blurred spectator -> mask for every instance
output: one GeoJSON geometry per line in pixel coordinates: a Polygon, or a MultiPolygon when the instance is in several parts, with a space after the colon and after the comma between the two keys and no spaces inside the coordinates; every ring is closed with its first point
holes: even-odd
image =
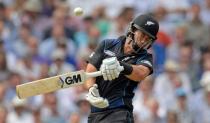
{"type": "Polygon", "coordinates": [[[196,123],[209,123],[210,121],[210,116],[209,118],[210,112],[210,71],[205,71],[207,72],[204,72],[202,76],[200,81],[202,86],[202,89],[201,90],[196,92],[196,94],[193,98],[193,100],[197,100],[195,101],[194,102],[194,106],[193,104],[195,111],[196,109],[195,122],[196,123]]]}
{"type": "Polygon", "coordinates": [[[49,38],[52,37],[53,33],[52,35],[53,28],[55,28],[59,26],[64,29],[64,33],[65,37],[72,39],[73,41],[75,40],[74,33],[75,33],[74,29],[68,27],[67,25],[67,21],[69,14],[68,16],[68,12],[66,12],[60,9],[56,9],[53,13],[52,20],[52,25],[50,26],[45,30],[44,29],[44,34],[43,38],[44,40],[49,38]]]}
{"type": "Polygon", "coordinates": [[[172,0],[168,1],[164,0],[156,0],[155,3],[156,1],[156,6],[163,6],[166,10],[168,12],[167,16],[169,17],[167,17],[170,21],[172,23],[175,25],[181,22],[185,19],[185,14],[190,6],[189,1],[190,0],[172,0]],[[180,4],[177,4],[178,3],[180,4]]]}
{"type": "Polygon", "coordinates": [[[6,82],[1,82],[0,85],[0,105],[1,105],[5,106],[7,103],[5,99],[7,86],[6,87],[6,82]]]}
{"type": "Polygon", "coordinates": [[[27,101],[22,99],[21,101],[18,97],[14,97],[12,101],[12,111],[8,113],[7,123],[34,123],[33,121],[33,117],[31,113],[27,111],[25,105],[26,107],[27,101]]]}
{"type": "Polygon", "coordinates": [[[184,42],[183,42],[179,48],[179,58],[180,70],[185,73],[187,74],[190,79],[191,83],[191,86],[194,92],[195,91],[200,87],[200,85],[198,81],[198,72],[196,71],[199,71],[198,58],[196,58],[198,53],[194,47],[193,46],[192,42],[188,41],[184,42]]]}
{"type": "Polygon", "coordinates": [[[49,72],[50,75],[53,76],[62,74],[73,71],[75,70],[74,66],[71,66],[73,65],[67,63],[66,61],[65,63],[65,56],[66,58],[65,54],[66,55],[63,50],[59,49],[55,49],[57,50],[53,51],[52,56],[53,63],[50,65],[49,72]]]}
{"type": "MultiPolygon", "coordinates": [[[[12,102],[12,101],[16,95],[16,86],[22,83],[22,77],[19,73],[15,72],[11,72],[7,81],[6,79],[7,84],[8,83],[7,91],[6,89],[6,94],[5,98],[6,102],[12,102]]],[[[10,103],[7,105],[9,106],[12,104],[10,103]]]]}
{"type": "MultiPolygon", "coordinates": [[[[144,123],[151,123],[155,122],[154,120],[159,116],[163,118],[165,114],[164,114],[165,112],[163,108],[158,104],[157,100],[154,99],[155,95],[153,89],[154,82],[154,78],[151,76],[149,76],[141,83],[137,91],[136,92],[136,96],[135,96],[133,104],[135,105],[134,112],[134,113],[136,117],[137,122],[144,123]],[[158,108],[157,110],[155,109],[157,105],[158,105],[158,108]],[[158,114],[155,113],[157,113],[156,111],[158,110],[158,114]],[[153,118],[155,119],[152,119],[153,118]]],[[[163,121],[161,120],[160,120],[161,122],[163,121]]]]}
{"type": "Polygon", "coordinates": [[[174,33],[175,33],[174,36],[170,37],[172,38],[172,41],[170,45],[168,46],[167,51],[167,58],[170,59],[177,61],[178,61],[178,60],[180,56],[179,55],[181,43],[182,45],[186,40],[186,32],[187,30],[185,26],[181,25],[180,25],[176,27],[174,33]]]}
{"type": "Polygon", "coordinates": [[[177,65],[177,62],[171,60],[167,60],[165,64],[165,72],[156,77],[154,88],[154,93],[155,93],[157,98],[160,103],[160,105],[167,109],[171,107],[175,102],[176,98],[175,93],[176,88],[183,87],[187,94],[188,95],[190,95],[191,91],[191,86],[189,78],[186,74],[180,72],[180,68],[178,63],[177,65]]]}
{"type": "Polygon", "coordinates": [[[36,109],[34,109],[32,113],[33,113],[34,121],[34,123],[42,123],[41,114],[40,113],[40,109],[38,108],[36,109]]]}
{"type": "Polygon", "coordinates": [[[204,7],[201,7],[201,18],[202,22],[206,25],[208,25],[209,28],[210,26],[210,19],[206,17],[209,17],[210,15],[210,0],[204,0],[204,7]]]}
{"type": "Polygon", "coordinates": [[[200,61],[201,59],[201,66],[202,72],[209,71],[210,69],[210,61],[209,63],[210,59],[210,49],[208,46],[205,51],[202,51],[201,57],[200,61]]]}
{"type": "Polygon", "coordinates": [[[27,46],[29,38],[32,36],[32,30],[30,26],[31,25],[26,24],[22,24],[19,30],[18,38],[13,41],[12,46],[13,46],[12,49],[14,54],[19,58],[23,57],[28,51],[29,49],[29,47],[27,46]]]}
{"type": "MultiPolygon", "coordinates": [[[[81,122],[80,115],[79,113],[73,113],[70,115],[69,122],[68,123],[85,123],[85,122],[81,122]]],[[[87,122],[87,121],[86,122],[87,122]]]]}
{"type": "Polygon", "coordinates": [[[5,107],[2,105],[0,105],[0,123],[7,123],[7,120],[8,112],[6,108],[7,107],[5,107]]]}
{"type": "Polygon", "coordinates": [[[27,45],[27,49],[28,47],[27,54],[28,52],[31,56],[33,61],[36,63],[40,64],[45,63],[49,63],[50,62],[49,59],[41,57],[39,53],[39,43],[41,42],[39,42],[37,37],[33,36],[31,36],[28,38],[27,45]]]}
{"type": "Polygon", "coordinates": [[[98,6],[98,8],[97,6],[93,12],[93,18],[96,19],[96,26],[99,30],[102,38],[103,37],[106,36],[110,29],[111,24],[107,15],[106,14],[106,7],[102,6],[98,6]]]}
{"type": "Polygon", "coordinates": [[[158,102],[155,98],[151,98],[150,100],[149,98],[148,105],[149,109],[151,114],[150,115],[149,122],[147,123],[164,123],[165,119],[164,118],[166,117],[162,117],[165,115],[162,114],[160,106],[158,102]]]}
{"type": "Polygon", "coordinates": [[[81,48],[81,51],[86,50],[93,50],[96,46],[99,41],[100,37],[100,30],[96,27],[94,23],[95,21],[93,17],[91,16],[87,16],[83,18],[83,23],[84,25],[83,30],[77,32],[75,36],[77,43],[79,47],[80,50],[81,48]]]}
{"type": "Polygon", "coordinates": [[[122,9],[116,18],[112,18],[114,19],[114,22],[111,24],[110,31],[107,36],[109,38],[116,38],[118,37],[126,34],[126,30],[128,27],[129,22],[134,18],[134,9],[131,7],[126,7],[122,8],[122,9]]]}
{"type": "Polygon", "coordinates": [[[53,15],[53,11],[55,10],[56,6],[57,0],[43,0],[43,3],[42,14],[47,16],[50,17],[53,15]]]}
{"type": "Polygon", "coordinates": [[[28,24],[32,27],[32,31],[35,36],[37,36],[38,39],[42,39],[43,35],[43,33],[42,33],[50,23],[49,22],[49,18],[45,17],[41,15],[42,5],[40,0],[27,0],[24,4],[24,10],[22,15],[21,13],[21,19],[22,23],[27,24],[28,24]]]}
{"type": "Polygon", "coordinates": [[[195,113],[194,112],[190,106],[188,102],[187,95],[185,91],[181,86],[179,89],[178,87],[175,91],[177,92],[175,92],[177,97],[177,102],[173,108],[172,106],[173,110],[177,111],[176,112],[178,117],[179,123],[193,123],[194,121],[194,117],[195,113]]]}
{"type": "Polygon", "coordinates": [[[187,39],[192,39],[193,43],[194,46],[198,48],[202,47],[200,46],[205,46],[209,44],[209,37],[210,39],[209,35],[210,31],[208,26],[203,23],[200,17],[200,9],[201,9],[199,5],[197,4],[193,4],[191,7],[190,11],[188,16],[189,20],[186,24],[187,30],[187,35],[186,33],[187,39]]]}
{"type": "Polygon", "coordinates": [[[178,117],[176,111],[170,110],[167,112],[167,118],[166,123],[180,123],[178,119],[178,117]]]}
{"type": "Polygon", "coordinates": [[[59,111],[58,108],[59,108],[58,104],[57,100],[58,101],[54,93],[48,93],[50,94],[45,94],[44,97],[44,104],[41,108],[41,115],[43,123],[64,123],[65,121],[64,117],[61,116],[59,111]]]}
{"type": "Polygon", "coordinates": [[[174,27],[175,27],[175,24],[172,22],[171,21],[168,17],[169,13],[170,14],[166,9],[164,6],[159,5],[159,6],[154,7],[154,11],[152,11],[154,16],[158,21],[160,25],[160,30],[168,34],[172,35],[174,27]]]}
{"type": "Polygon", "coordinates": [[[16,65],[16,68],[13,69],[20,74],[23,78],[22,77],[23,81],[24,82],[29,82],[37,79],[39,75],[40,69],[40,65],[34,61],[33,60],[33,56],[28,52],[27,52],[16,65]]]}
{"type": "Polygon", "coordinates": [[[52,28],[52,36],[44,41],[42,42],[41,43],[39,47],[39,53],[41,57],[51,59],[48,57],[52,56],[52,52],[60,46],[63,45],[67,46],[66,47],[67,52],[70,57],[74,57],[76,56],[75,51],[76,53],[76,47],[73,41],[67,37],[65,35],[65,31],[64,27],[60,25],[57,25],[52,28]]]}
{"type": "MultiPolygon", "coordinates": [[[[88,120],[88,116],[90,112],[90,105],[88,101],[86,99],[86,93],[83,93],[79,94],[76,100],[76,103],[79,109],[78,112],[80,115],[80,123],[86,123],[88,120]]],[[[70,114],[72,115],[74,114],[70,114]]],[[[71,117],[73,116],[69,116],[71,117]]]]}
{"type": "Polygon", "coordinates": [[[156,40],[152,48],[154,56],[154,65],[155,63],[154,68],[156,69],[155,74],[157,74],[163,72],[164,68],[164,64],[166,59],[166,52],[168,47],[171,43],[171,41],[170,36],[166,33],[162,31],[159,31],[157,35],[157,42],[156,40]]]}
{"type": "Polygon", "coordinates": [[[9,74],[9,70],[8,69],[6,56],[5,52],[0,50],[0,81],[6,80],[8,78],[9,74]]]}

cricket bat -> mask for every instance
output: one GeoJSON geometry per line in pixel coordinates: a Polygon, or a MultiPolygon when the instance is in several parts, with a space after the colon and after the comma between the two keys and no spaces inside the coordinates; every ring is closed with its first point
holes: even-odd
{"type": "Polygon", "coordinates": [[[100,71],[89,73],[88,73],[83,70],[79,70],[81,71],[71,72],[64,74],[47,78],[34,81],[26,83],[19,85],[16,86],[16,91],[17,95],[20,99],[27,98],[33,96],[42,94],[46,93],[53,92],[60,89],[67,88],[80,85],[84,83],[88,78],[100,76],[102,75],[100,71]]]}

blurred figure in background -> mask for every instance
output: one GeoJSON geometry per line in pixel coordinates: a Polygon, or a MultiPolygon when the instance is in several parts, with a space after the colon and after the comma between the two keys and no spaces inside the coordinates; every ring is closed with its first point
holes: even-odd
{"type": "MultiPolygon", "coordinates": [[[[88,116],[90,112],[90,106],[89,102],[84,98],[86,98],[86,94],[84,92],[79,94],[78,95],[78,96],[76,100],[76,103],[78,108],[78,112],[80,116],[80,123],[86,123],[88,119],[88,116]]],[[[70,117],[72,117],[71,115],[70,117]]]]}
{"type": "Polygon", "coordinates": [[[210,26],[210,19],[205,17],[209,17],[210,15],[210,0],[204,0],[204,5],[203,6],[205,7],[201,7],[201,18],[202,22],[206,25],[208,25],[209,28],[210,26]]]}
{"type": "Polygon", "coordinates": [[[178,119],[178,117],[176,111],[170,110],[167,112],[167,116],[166,123],[180,123],[178,119]]]}
{"type": "Polygon", "coordinates": [[[190,9],[190,12],[188,14],[188,20],[189,20],[186,24],[187,32],[186,36],[188,40],[189,39],[193,41],[193,46],[197,47],[198,48],[203,47],[201,46],[205,46],[209,44],[209,40],[210,36],[209,37],[210,31],[210,30],[208,26],[203,23],[200,16],[202,15],[200,15],[201,7],[197,4],[193,4],[190,9]]]}
{"type": "Polygon", "coordinates": [[[62,74],[73,71],[75,70],[74,66],[66,62],[65,63],[65,59],[66,55],[64,51],[60,49],[55,49],[52,54],[52,61],[53,61],[51,65],[50,64],[49,72],[50,76],[53,76],[62,74]]]}
{"type": "Polygon", "coordinates": [[[104,6],[100,6],[96,7],[92,14],[93,18],[96,20],[95,24],[96,22],[96,26],[99,30],[101,35],[100,35],[101,37],[105,37],[110,30],[110,25],[111,27],[110,23],[111,24],[109,19],[106,13],[106,7],[104,6]]]}
{"type": "MultiPolygon", "coordinates": [[[[5,98],[6,102],[12,102],[13,98],[14,99],[16,95],[16,86],[20,84],[22,84],[23,80],[21,79],[23,79],[21,75],[17,72],[11,72],[9,76],[8,80],[6,80],[6,83],[8,83],[8,86],[6,90],[6,94],[5,98]]],[[[7,105],[11,106],[12,104],[10,103],[7,105]]]]}
{"type": "Polygon", "coordinates": [[[177,115],[177,116],[179,123],[194,123],[195,119],[194,121],[195,115],[195,110],[194,112],[190,106],[191,104],[188,102],[189,100],[185,91],[181,86],[179,89],[178,87],[175,91],[177,92],[175,92],[176,94],[177,100],[175,105],[171,107],[173,109],[170,109],[176,111],[177,115]]]}
{"type": "Polygon", "coordinates": [[[175,103],[176,101],[175,90],[180,87],[183,87],[187,94],[188,95],[192,94],[191,93],[191,86],[189,78],[187,75],[180,72],[180,67],[178,63],[174,61],[170,60],[167,60],[165,64],[165,72],[156,77],[154,87],[154,92],[156,97],[160,103],[160,105],[167,109],[171,107],[171,105],[175,103]]]}
{"type": "Polygon", "coordinates": [[[179,61],[178,61],[180,66],[180,70],[181,72],[186,74],[189,77],[192,90],[194,92],[199,89],[200,85],[199,81],[198,83],[199,78],[198,77],[199,65],[199,61],[198,54],[199,54],[198,50],[195,49],[192,42],[190,41],[186,41],[182,43],[179,48],[179,61]]]}
{"type": "Polygon", "coordinates": [[[7,63],[6,53],[2,50],[0,50],[0,81],[6,80],[8,78],[9,74],[10,73],[8,68],[7,63]]]}
{"type": "Polygon", "coordinates": [[[116,38],[126,33],[127,28],[128,28],[127,26],[129,23],[134,17],[134,9],[131,7],[125,7],[119,12],[118,16],[117,16],[114,18],[113,19],[114,22],[112,23],[111,24],[110,30],[107,36],[103,38],[109,37],[110,38],[116,38]]]}
{"type": "Polygon", "coordinates": [[[0,85],[0,105],[7,106],[5,105],[9,102],[6,102],[5,98],[6,94],[5,96],[7,87],[6,83],[7,85],[6,81],[2,82],[1,80],[0,85]]]}
{"type": "Polygon", "coordinates": [[[0,104],[0,123],[8,123],[7,120],[8,112],[6,108],[5,106],[4,108],[4,106],[0,104]]]}
{"type": "Polygon", "coordinates": [[[193,106],[195,107],[196,111],[195,119],[196,117],[195,123],[209,123],[210,121],[210,116],[209,118],[210,114],[210,71],[207,71],[203,73],[201,78],[200,82],[202,86],[202,88],[199,92],[198,90],[196,94],[193,99],[197,101],[194,101],[194,105],[193,106]]]}
{"type": "MultiPolygon", "coordinates": [[[[72,113],[69,118],[69,122],[68,123],[85,123],[85,122],[81,122],[80,115],[79,113],[72,113]]],[[[87,122],[87,121],[86,122],[87,122]]]]}
{"type": "Polygon", "coordinates": [[[75,51],[76,53],[76,47],[73,41],[67,37],[66,38],[65,31],[65,30],[63,26],[61,25],[57,25],[53,27],[51,32],[52,34],[53,35],[42,42],[41,43],[39,46],[39,53],[41,57],[50,59],[49,56],[52,56],[52,52],[62,44],[65,44],[66,45],[66,49],[68,54],[67,55],[71,56],[69,57],[74,57],[76,56],[75,51]]]}
{"type": "Polygon", "coordinates": [[[26,109],[27,101],[23,99],[21,101],[18,97],[14,97],[12,101],[12,108],[11,110],[8,114],[7,123],[34,123],[33,120],[33,115],[26,109]]]}
{"type": "Polygon", "coordinates": [[[49,24],[49,19],[41,14],[42,10],[42,5],[41,0],[27,0],[24,4],[23,11],[24,9],[23,13],[20,18],[21,18],[21,23],[28,24],[32,27],[32,33],[40,40],[42,39],[43,35],[43,33],[42,33],[50,23],[49,24]]]}
{"type": "Polygon", "coordinates": [[[33,58],[32,54],[31,54],[28,52],[27,51],[25,55],[24,53],[24,57],[23,55],[17,64],[16,62],[16,68],[13,69],[21,75],[23,80],[22,81],[23,83],[32,81],[37,79],[39,75],[40,69],[40,65],[33,60],[33,58]]]}
{"type": "Polygon", "coordinates": [[[49,94],[45,94],[44,97],[44,105],[41,106],[41,116],[43,123],[64,123],[65,121],[64,117],[62,117],[59,111],[58,101],[56,95],[53,93],[47,93],[49,94]]]}
{"type": "MultiPolygon", "coordinates": [[[[62,26],[60,27],[64,29],[64,35],[68,38],[72,39],[73,41],[75,40],[74,35],[75,32],[74,29],[73,29],[69,27],[68,28],[67,21],[70,21],[68,20],[67,20],[69,15],[69,11],[66,11],[68,12],[62,10],[58,8],[54,10],[53,13],[52,18],[52,22],[50,26],[45,29],[47,30],[44,30],[44,33],[43,40],[45,40],[53,36],[52,35],[53,28],[56,28],[58,26],[62,26]]],[[[59,7],[59,6],[60,5],[56,6],[59,7]]]]}
{"type": "Polygon", "coordinates": [[[27,46],[30,37],[32,36],[32,30],[30,25],[26,24],[22,24],[19,29],[19,30],[17,38],[13,41],[12,46],[12,50],[15,55],[19,58],[23,57],[28,51],[29,49],[28,44],[27,46]]]}

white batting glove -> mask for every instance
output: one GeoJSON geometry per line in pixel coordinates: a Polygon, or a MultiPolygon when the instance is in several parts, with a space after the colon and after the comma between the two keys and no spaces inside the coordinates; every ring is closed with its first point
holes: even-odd
{"type": "Polygon", "coordinates": [[[110,58],[104,59],[100,68],[100,70],[102,73],[104,80],[110,80],[110,81],[115,79],[119,77],[120,72],[123,70],[123,66],[120,66],[120,64],[116,57],[112,57],[110,58]]]}
{"type": "Polygon", "coordinates": [[[100,96],[99,93],[97,84],[94,84],[89,90],[88,94],[87,95],[86,99],[89,103],[95,107],[100,108],[105,108],[109,106],[109,104],[108,100],[100,96]]]}

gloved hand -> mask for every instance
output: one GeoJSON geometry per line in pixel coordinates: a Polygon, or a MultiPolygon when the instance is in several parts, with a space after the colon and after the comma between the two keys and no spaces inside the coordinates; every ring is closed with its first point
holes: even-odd
{"type": "Polygon", "coordinates": [[[100,96],[99,93],[97,84],[94,84],[89,90],[88,95],[87,93],[86,99],[89,103],[95,107],[100,108],[105,108],[109,106],[109,104],[108,100],[100,96]]]}
{"type": "Polygon", "coordinates": [[[107,58],[102,61],[102,66],[101,64],[100,70],[102,73],[104,80],[112,80],[118,78],[119,75],[122,70],[123,72],[123,68],[124,70],[123,66],[120,66],[120,64],[116,57],[110,57],[112,58],[107,58]]]}

